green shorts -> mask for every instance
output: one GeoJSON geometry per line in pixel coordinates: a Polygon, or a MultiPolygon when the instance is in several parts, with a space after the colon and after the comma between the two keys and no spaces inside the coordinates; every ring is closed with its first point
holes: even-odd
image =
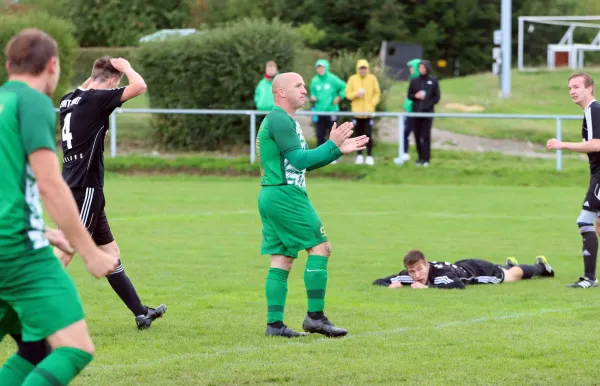
{"type": "Polygon", "coordinates": [[[262,233],[261,254],[278,254],[294,258],[298,258],[298,252],[328,241],[322,222],[313,207],[305,190],[294,185],[262,187],[258,199],[258,206],[263,228],[262,233]]]}
{"type": "Polygon", "coordinates": [[[73,281],[51,249],[48,247],[41,250],[32,252],[26,255],[10,258],[0,255],[0,269],[2,273],[0,280],[0,341],[8,334],[21,334],[23,341],[29,342],[42,340],[62,329],[85,318],[82,303],[73,281]]]}

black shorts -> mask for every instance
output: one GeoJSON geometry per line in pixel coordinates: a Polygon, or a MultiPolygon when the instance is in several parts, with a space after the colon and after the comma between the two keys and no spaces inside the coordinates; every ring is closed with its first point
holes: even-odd
{"type": "Polygon", "coordinates": [[[481,259],[468,259],[459,261],[453,264],[461,267],[472,276],[468,284],[500,284],[505,280],[504,272],[501,266],[481,259]]]}
{"type": "Polygon", "coordinates": [[[600,175],[597,174],[590,177],[590,183],[584,201],[583,206],[583,210],[594,212],[600,212],[600,175]]]}
{"type": "Polygon", "coordinates": [[[77,203],[79,209],[81,221],[87,229],[95,243],[99,246],[108,244],[114,241],[112,233],[105,214],[105,198],[102,190],[93,188],[71,188],[72,193],[77,203]]]}

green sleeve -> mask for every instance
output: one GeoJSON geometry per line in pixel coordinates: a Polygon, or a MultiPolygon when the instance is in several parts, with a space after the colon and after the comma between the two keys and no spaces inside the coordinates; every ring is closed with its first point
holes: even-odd
{"type": "Polygon", "coordinates": [[[46,96],[40,93],[32,92],[25,95],[20,96],[18,104],[18,117],[21,136],[26,154],[29,155],[35,151],[42,148],[49,149],[56,152],[56,117],[51,100],[46,96]]]}
{"type": "Polygon", "coordinates": [[[296,169],[301,170],[305,169],[312,170],[319,167],[324,166],[339,158],[342,154],[338,147],[330,140],[315,149],[309,150],[303,150],[299,138],[296,132],[296,128],[293,120],[283,119],[279,119],[272,117],[268,123],[269,131],[280,151],[290,162],[296,169]]]}
{"type": "Polygon", "coordinates": [[[308,171],[316,169],[327,165],[339,158],[342,154],[338,147],[330,140],[328,140],[320,146],[314,149],[310,150],[296,149],[286,154],[285,156],[296,169],[300,170],[307,169],[308,171]]]}

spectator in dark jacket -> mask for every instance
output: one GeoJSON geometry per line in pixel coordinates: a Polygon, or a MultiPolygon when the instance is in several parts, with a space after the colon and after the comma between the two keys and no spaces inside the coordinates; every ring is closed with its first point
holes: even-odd
{"type": "MultiPolygon", "coordinates": [[[[418,113],[433,113],[435,104],[439,103],[440,97],[440,92],[438,80],[431,75],[431,66],[429,61],[423,60],[419,65],[419,76],[411,80],[408,91],[408,98],[413,101],[413,112],[418,113]]],[[[431,133],[433,118],[419,117],[413,117],[411,123],[415,136],[418,155],[417,166],[428,166],[430,161],[431,147],[431,133]]]]}

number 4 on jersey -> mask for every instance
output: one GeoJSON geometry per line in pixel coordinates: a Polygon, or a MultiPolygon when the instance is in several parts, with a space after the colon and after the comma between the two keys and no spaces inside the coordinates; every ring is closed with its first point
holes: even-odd
{"type": "Polygon", "coordinates": [[[72,147],[72,142],[73,136],[70,130],[70,123],[71,113],[69,113],[65,116],[64,121],[64,123],[62,129],[62,140],[63,142],[67,142],[67,149],[71,149],[72,147]]]}

